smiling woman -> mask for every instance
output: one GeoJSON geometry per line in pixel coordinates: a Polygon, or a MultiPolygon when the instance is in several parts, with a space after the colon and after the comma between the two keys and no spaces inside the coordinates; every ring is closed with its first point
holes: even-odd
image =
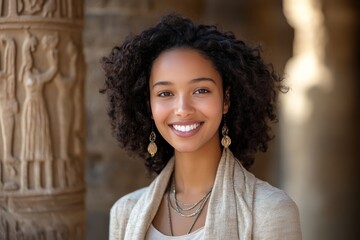
{"type": "MultiPolygon", "coordinates": [[[[223,90],[221,77],[210,60],[206,59],[202,54],[195,50],[187,48],[179,48],[166,51],[160,54],[154,62],[152,68],[150,75],[150,103],[152,115],[157,129],[161,135],[174,149],[178,159],[182,153],[198,152],[202,157],[208,151],[218,150],[214,153],[217,158],[221,155],[218,130],[222,119],[222,115],[227,113],[228,107],[228,102],[223,102],[223,90]]],[[[198,158],[197,163],[203,158],[198,158]]]]}
{"type": "Polygon", "coordinates": [[[162,18],[159,24],[144,31],[138,35],[129,37],[119,46],[114,47],[109,56],[103,59],[103,66],[106,76],[103,92],[108,93],[109,105],[109,114],[114,134],[125,149],[136,153],[145,159],[146,167],[159,174],[150,186],[127,195],[115,203],[111,211],[110,239],[176,239],[205,239],[301,239],[298,211],[296,205],[285,193],[254,177],[247,169],[253,164],[256,151],[266,151],[268,142],[272,137],[270,131],[269,122],[276,121],[275,106],[278,91],[287,90],[281,84],[281,79],[273,70],[271,66],[264,63],[257,48],[250,48],[231,33],[222,33],[213,25],[197,25],[182,16],[169,15],[162,18]]]}

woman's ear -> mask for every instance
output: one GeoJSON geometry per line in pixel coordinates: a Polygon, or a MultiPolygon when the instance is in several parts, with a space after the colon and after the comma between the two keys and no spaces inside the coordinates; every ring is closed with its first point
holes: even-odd
{"type": "Polygon", "coordinates": [[[224,97],[223,114],[226,114],[228,112],[230,105],[230,87],[227,87],[225,91],[224,97]]]}

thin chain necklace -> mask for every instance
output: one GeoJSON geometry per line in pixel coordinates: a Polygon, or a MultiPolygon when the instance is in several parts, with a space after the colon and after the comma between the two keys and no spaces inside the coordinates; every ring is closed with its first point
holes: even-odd
{"type": "Polygon", "coordinates": [[[173,232],[171,214],[170,208],[174,209],[180,216],[189,218],[191,217],[195,217],[195,218],[187,234],[189,234],[192,230],[200,215],[203,209],[211,194],[212,190],[212,187],[210,190],[201,200],[194,204],[188,204],[192,206],[187,210],[180,207],[178,202],[176,198],[176,191],[174,181],[172,177],[172,185],[174,189],[173,190],[173,197],[174,199],[175,207],[171,204],[170,198],[171,186],[168,191],[167,196],[167,204],[169,221],[170,231],[172,236],[173,236],[173,232]],[[198,205],[200,205],[193,213],[189,214],[185,214],[180,211],[188,211],[193,209],[198,205]]]}
{"type": "MultiPolygon", "coordinates": [[[[176,194],[176,190],[175,185],[173,180],[172,188],[173,188],[172,192],[173,194],[173,198],[175,205],[176,209],[173,210],[175,210],[180,214],[185,211],[189,211],[193,209],[200,204],[200,209],[201,207],[201,205],[205,202],[204,200],[209,197],[212,191],[212,187],[209,192],[202,197],[199,201],[193,204],[190,204],[182,203],[177,199],[176,194]],[[182,204],[184,207],[185,208],[181,207],[182,204]],[[190,206],[187,208],[184,206],[190,206]]],[[[190,215],[184,216],[182,217],[191,217],[190,215]]]]}
{"type": "Polygon", "coordinates": [[[186,210],[181,210],[179,205],[178,204],[175,199],[176,199],[174,192],[173,190],[173,196],[175,205],[174,207],[170,201],[170,205],[172,209],[173,208],[179,215],[183,217],[190,218],[195,216],[199,214],[203,209],[205,205],[211,194],[211,190],[201,199],[203,199],[199,206],[194,212],[189,214],[184,214],[186,213],[182,212],[186,210]]]}

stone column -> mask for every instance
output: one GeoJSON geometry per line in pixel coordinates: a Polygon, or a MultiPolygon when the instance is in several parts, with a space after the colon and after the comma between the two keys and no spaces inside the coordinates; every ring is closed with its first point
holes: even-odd
{"type": "Polygon", "coordinates": [[[284,0],[284,12],[290,25],[295,29],[293,56],[286,65],[288,84],[291,88],[290,92],[282,98],[282,115],[281,119],[282,143],[283,180],[285,188],[298,204],[299,208],[303,233],[303,239],[355,239],[359,234],[357,211],[359,204],[357,195],[359,183],[359,139],[356,133],[359,128],[359,117],[357,113],[358,85],[358,54],[354,51],[358,46],[358,40],[355,35],[358,28],[355,8],[356,2],[346,1],[298,0],[284,0]]]}
{"type": "Polygon", "coordinates": [[[19,239],[39,239],[43,240],[60,239],[84,239],[84,158],[83,91],[85,66],[82,51],[83,6],[82,1],[68,0],[0,0],[0,239],[10,240],[19,239]]]}

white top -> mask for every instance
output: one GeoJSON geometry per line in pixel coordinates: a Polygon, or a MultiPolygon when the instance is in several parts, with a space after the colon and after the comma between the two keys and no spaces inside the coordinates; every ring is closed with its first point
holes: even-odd
{"type": "Polygon", "coordinates": [[[146,235],[146,236],[145,240],[199,240],[203,239],[204,231],[204,227],[200,228],[193,232],[192,232],[189,234],[178,236],[169,236],[165,235],[159,231],[151,224],[146,235]]]}

